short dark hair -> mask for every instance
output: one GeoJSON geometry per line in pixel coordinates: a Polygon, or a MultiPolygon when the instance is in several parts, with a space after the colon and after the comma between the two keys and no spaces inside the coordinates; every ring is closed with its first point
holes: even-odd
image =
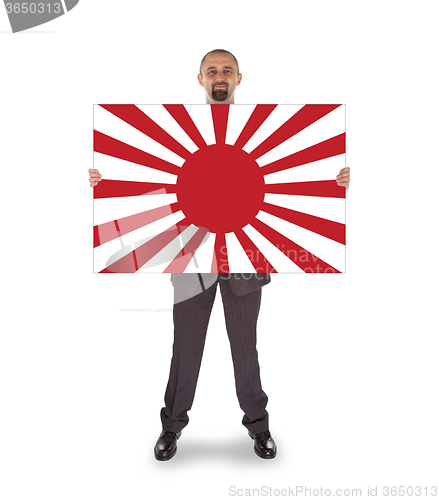
{"type": "Polygon", "coordinates": [[[238,69],[238,75],[239,73],[239,65],[237,60],[235,56],[230,52],[226,50],[222,49],[214,49],[206,54],[201,61],[200,65],[200,69],[199,71],[201,76],[202,74],[202,67],[206,58],[209,54],[215,53],[219,53],[223,54],[225,53],[231,55],[235,61],[238,69]]]}

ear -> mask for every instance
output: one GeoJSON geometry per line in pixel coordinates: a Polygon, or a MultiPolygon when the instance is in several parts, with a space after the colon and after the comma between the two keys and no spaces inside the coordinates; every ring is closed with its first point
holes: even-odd
{"type": "Polygon", "coordinates": [[[242,78],[242,74],[240,73],[238,76],[237,80],[237,84],[238,86],[241,82],[242,78]]]}
{"type": "Polygon", "coordinates": [[[197,76],[199,84],[204,87],[203,80],[202,76],[199,73],[198,76],[197,76]]]}

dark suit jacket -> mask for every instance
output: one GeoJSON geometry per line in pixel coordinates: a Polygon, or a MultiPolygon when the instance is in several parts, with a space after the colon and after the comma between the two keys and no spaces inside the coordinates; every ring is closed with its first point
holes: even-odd
{"type": "MultiPolygon", "coordinates": [[[[193,295],[200,293],[214,284],[218,278],[218,273],[175,273],[171,275],[172,285],[178,290],[193,295]]],[[[238,296],[245,295],[257,290],[272,280],[269,273],[232,273],[230,276],[230,286],[233,293],[238,296]]]]}

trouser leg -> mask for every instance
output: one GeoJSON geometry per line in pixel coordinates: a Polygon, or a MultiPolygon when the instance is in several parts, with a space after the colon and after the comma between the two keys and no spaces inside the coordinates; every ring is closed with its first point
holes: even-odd
{"type": "Polygon", "coordinates": [[[161,417],[163,429],[167,431],[179,432],[188,424],[189,418],[187,413],[191,408],[195,394],[208,325],[216,293],[217,282],[203,292],[198,294],[191,298],[174,304],[173,312],[174,324],[174,343],[169,378],[165,394],[165,406],[161,410],[161,417]]]}
{"type": "Polygon", "coordinates": [[[262,389],[260,377],[260,371],[256,346],[256,327],[261,301],[261,289],[243,296],[234,295],[227,280],[219,279],[224,309],[227,331],[230,343],[234,368],[236,391],[240,406],[245,414],[242,421],[243,425],[254,435],[268,430],[268,414],[265,409],[269,398],[262,389]]]}

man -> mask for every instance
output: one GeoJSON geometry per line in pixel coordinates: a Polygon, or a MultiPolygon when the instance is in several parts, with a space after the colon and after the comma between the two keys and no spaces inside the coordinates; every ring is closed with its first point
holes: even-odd
{"type": "MultiPolygon", "coordinates": [[[[228,336],[230,343],[234,368],[236,391],[240,406],[245,413],[242,421],[254,443],[254,451],[261,458],[267,459],[276,457],[277,448],[269,430],[266,406],[268,399],[261,385],[256,344],[256,326],[261,300],[261,287],[270,282],[270,274],[256,273],[252,274],[174,274],[170,277],[174,287],[174,345],[169,378],[165,394],[165,405],[161,411],[162,431],[154,449],[155,459],[163,461],[171,459],[177,451],[177,440],[189,420],[187,413],[191,408],[194,397],[210,315],[219,285],[222,298],[228,336]]],[[[205,89],[206,104],[234,104],[235,89],[241,82],[242,78],[236,58],[228,51],[218,49],[208,53],[201,62],[198,82],[205,89]]],[[[213,408],[212,426],[215,431],[221,431],[221,408],[213,408]]],[[[337,178],[338,184],[349,188],[349,169],[342,169],[337,178]]],[[[90,169],[90,184],[93,188],[102,178],[98,171],[90,169]]]]}

